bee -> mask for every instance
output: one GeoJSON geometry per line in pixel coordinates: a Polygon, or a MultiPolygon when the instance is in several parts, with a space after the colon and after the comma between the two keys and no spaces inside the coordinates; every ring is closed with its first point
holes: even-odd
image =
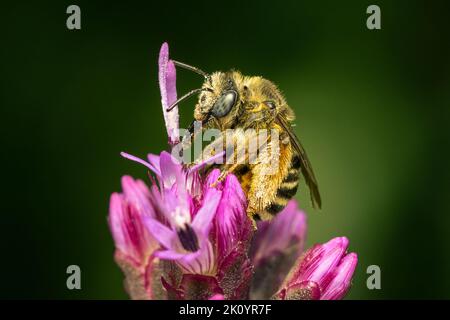
{"type": "MultiPolygon", "coordinates": [[[[238,161],[232,164],[225,163],[218,165],[221,171],[218,181],[223,180],[228,174],[233,173],[238,179],[248,199],[247,215],[254,220],[270,220],[285,207],[287,203],[297,192],[301,172],[310,191],[310,195],[313,207],[321,207],[321,199],[316,178],[305,150],[293,130],[292,123],[295,118],[294,111],[290,108],[281,92],[274,83],[260,76],[245,76],[237,71],[206,73],[200,69],[177,61],[173,61],[175,65],[195,72],[203,76],[205,80],[201,88],[190,91],[175,102],[166,110],[169,111],[182,101],[198,93],[198,99],[194,112],[194,121],[199,121],[204,125],[203,129],[214,128],[224,132],[229,129],[233,129],[234,134],[232,140],[233,145],[247,143],[249,139],[253,138],[246,129],[252,129],[256,134],[262,129],[269,130],[276,130],[279,134],[276,142],[273,137],[269,136],[266,142],[269,147],[278,142],[278,149],[275,155],[278,159],[278,169],[268,175],[268,161],[257,161],[252,163],[248,161],[238,161]]],[[[204,149],[201,158],[207,157],[214,148],[212,143],[204,149]]],[[[189,131],[191,142],[194,136],[192,125],[189,131]]],[[[216,139],[214,143],[221,143],[220,139],[216,139]]]]}

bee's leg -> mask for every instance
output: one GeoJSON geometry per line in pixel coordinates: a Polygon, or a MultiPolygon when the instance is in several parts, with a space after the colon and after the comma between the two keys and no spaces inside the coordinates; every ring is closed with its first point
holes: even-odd
{"type": "MultiPolygon", "coordinates": [[[[206,146],[198,156],[198,157],[194,159],[191,163],[187,164],[187,167],[192,167],[201,163],[205,160],[211,158],[209,157],[214,156],[215,149],[219,147],[223,140],[217,139],[218,140],[206,146]]],[[[200,132],[204,132],[207,128],[208,129],[213,121],[210,117],[208,120],[203,122],[202,125],[201,130],[195,130],[195,119],[191,124],[188,130],[189,133],[188,142],[185,144],[191,146],[194,142],[200,132]]]]}
{"type": "MultiPolygon", "coordinates": [[[[247,143],[248,137],[244,136],[241,131],[237,131],[232,137],[231,141],[226,141],[226,150],[233,149],[227,160],[228,161],[229,159],[233,160],[232,163],[223,164],[221,173],[216,181],[212,185],[214,188],[220,182],[222,182],[226,178],[228,174],[232,173],[240,166],[244,164],[248,164],[250,158],[253,153],[250,156],[249,152],[237,152],[235,146],[240,145],[246,145],[247,143]]],[[[251,151],[255,153],[255,150],[251,151]]]]}
{"type": "Polygon", "coordinates": [[[236,168],[241,164],[234,164],[224,169],[223,168],[219,176],[216,181],[211,184],[211,187],[216,187],[218,183],[222,182],[227,176],[230,173],[235,172],[233,171],[237,169],[236,168]]]}
{"type": "Polygon", "coordinates": [[[257,230],[257,222],[262,220],[260,216],[254,208],[249,205],[247,209],[247,215],[252,223],[254,230],[257,230]]]}
{"type": "MultiPolygon", "coordinates": [[[[179,155],[183,156],[184,152],[184,150],[186,150],[192,146],[193,142],[199,133],[193,129],[195,129],[195,121],[197,120],[193,120],[188,128],[187,132],[182,138],[180,143],[182,144],[182,148],[179,155]]],[[[189,168],[195,164],[195,158],[193,162],[191,162],[185,163],[185,167],[189,168]]]]}
{"type": "Polygon", "coordinates": [[[220,136],[212,142],[205,147],[202,151],[194,160],[194,161],[187,165],[187,168],[202,168],[208,171],[212,168],[218,166],[223,168],[224,159],[223,146],[224,141],[223,140],[223,136],[220,136]]]}

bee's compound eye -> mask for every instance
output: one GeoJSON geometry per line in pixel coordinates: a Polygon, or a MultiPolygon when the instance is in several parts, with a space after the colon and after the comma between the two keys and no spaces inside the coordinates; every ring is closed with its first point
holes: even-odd
{"type": "Polygon", "coordinates": [[[227,115],[235,104],[237,99],[237,92],[233,90],[231,90],[223,93],[217,100],[214,104],[211,111],[212,115],[218,118],[222,117],[227,115]]]}
{"type": "Polygon", "coordinates": [[[264,102],[271,110],[272,108],[272,110],[276,108],[276,106],[274,102],[270,101],[266,101],[264,102]]]}

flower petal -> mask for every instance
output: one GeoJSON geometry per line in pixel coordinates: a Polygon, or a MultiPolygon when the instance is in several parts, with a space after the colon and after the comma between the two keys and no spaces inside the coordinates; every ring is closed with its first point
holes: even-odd
{"type": "Polygon", "coordinates": [[[301,252],[305,235],[306,226],[304,214],[298,210],[295,200],[291,200],[283,211],[278,214],[270,224],[267,222],[260,224],[251,252],[253,265],[255,266],[255,274],[252,281],[250,295],[250,299],[268,299],[275,294],[291,269],[301,252]]]}
{"type": "Polygon", "coordinates": [[[200,163],[196,164],[189,169],[189,172],[194,172],[199,170],[205,166],[213,163],[218,159],[222,158],[226,153],[226,151],[222,151],[211,157],[210,158],[203,160],[200,163]]]}
{"type": "Polygon", "coordinates": [[[122,176],[122,188],[125,196],[130,203],[141,213],[150,216],[154,216],[154,210],[149,201],[150,193],[147,187],[143,181],[139,180],[135,180],[129,176],[122,176]]]}
{"type": "Polygon", "coordinates": [[[256,237],[253,253],[253,263],[256,265],[260,259],[263,259],[271,255],[275,252],[281,252],[287,249],[295,242],[297,246],[297,254],[299,255],[303,249],[304,242],[305,242],[307,226],[306,221],[306,215],[298,209],[297,201],[291,200],[283,210],[272,220],[270,224],[266,222],[262,222],[256,237]],[[266,224],[269,226],[264,226],[266,224]]]}
{"type": "Polygon", "coordinates": [[[156,252],[155,251],[155,256],[161,259],[168,260],[179,260],[183,258],[186,258],[187,255],[191,255],[195,256],[195,257],[199,255],[199,253],[191,253],[185,254],[187,253],[182,253],[171,250],[161,250],[156,252]]]}
{"type": "Polygon", "coordinates": [[[247,202],[246,197],[236,176],[229,174],[222,186],[222,196],[217,211],[215,221],[216,235],[218,244],[219,257],[223,257],[234,248],[239,241],[244,241],[248,240],[252,228],[250,220],[246,214],[247,202]]]}
{"type": "Polygon", "coordinates": [[[198,234],[200,246],[199,250],[193,253],[187,254],[178,260],[179,265],[186,270],[191,273],[196,274],[211,275],[215,274],[216,270],[216,259],[214,254],[214,250],[211,243],[207,238],[200,234],[198,234]]]}
{"type": "Polygon", "coordinates": [[[207,234],[212,226],[212,221],[216,213],[219,202],[220,201],[222,192],[214,188],[209,189],[204,198],[202,207],[197,212],[192,223],[192,227],[197,231],[203,234],[207,234]]]}
{"type": "Polygon", "coordinates": [[[145,166],[152,171],[156,173],[157,173],[156,169],[149,163],[144,160],[141,159],[137,157],[127,153],[123,152],[121,152],[120,155],[125,158],[135,162],[137,162],[145,166]]]}
{"type": "MultiPolygon", "coordinates": [[[[163,204],[159,205],[165,205],[167,214],[169,214],[168,219],[172,219],[176,212],[189,216],[186,220],[191,221],[190,209],[191,207],[191,199],[187,189],[186,173],[184,171],[182,166],[170,153],[163,151],[160,156],[161,180],[162,198],[163,204]]],[[[170,221],[173,225],[173,221],[170,221]]]]}
{"type": "Polygon", "coordinates": [[[163,43],[160,50],[159,59],[159,82],[163,112],[170,145],[173,145],[179,142],[179,132],[178,125],[179,121],[178,108],[177,106],[167,113],[167,109],[171,104],[177,100],[176,85],[176,71],[173,62],[169,60],[169,48],[167,43],[163,43]]]}
{"type": "Polygon", "coordinates": [[[161,175],[160,166],[160,162],[159,155],[152,154],[148,154],[147,156],[149,163],[153,166],[154,170],[153,170],[156,175],[160,177],[161,175]]]}
{"type": "MultiPolygon", "coordinates": [[[[186,188],[192,198],[199,199],[201,198],[202,194],[202,180],[198,172],[191,171],[187,173],[186,180],[186,188]]],[[[195,211],[195,206],[193,203],[192,208],[192,212],[195,211]]]]}
{"type": "Polygon", "coordinates": [[[168,189],[172,188],[176,184],[179,188],[181,187],[185,188],[185,174],[182,166],[169,152],[163,151],[160,156],[160,166],[162,182],[164,188],[168,189]]]}
{"type": "Polygon", "coordinates": [[[203,194],[207,194],[207,193],[210,189],[214,189],[216,188],[212,188],[211,185],[216,182],[220,175],[220,170],[218,169],[213,169],[207,176],[203,186],[203,194]]]}
{"type": "Polygon", "coordinates": [[[172,249],[173,247],[173,240],[176,235],[173,231],[158,221],[152,218],[148,217],[144,217],[143,221],[149,231],[154,238],[167,249],[172,249]]]}
{"type": "Polygon", "coordinates": [[[323,292],[326,289],[332,278],[334,270],[340,262],[346,251],[347,250],[349,241],[346,237],[337,237],[324,244],[315,246],[306,253],[301,267],[301,281],[313,281],[319,284],[323,292]]]}
{"type": "Polygon", "coordinates": [[[173,260],[177,262],[179,266],[187,272],[193,274],[198,274],[211,275],[215,273],[216,266],[215,262],[215,258],[213,248],[211,243],[207,238],[203,238],[199,235],[200,248],[195,252],[182,252],[171,249],[169,250],[163,250],[155,252],[155,256],[161,259],[169,260],[173,260]]]}
{"type": "Polygon", "coordinates": [[[137,265],[142,265],[146,263],[146,258],[156,249],[156,243],[150,234],[143,225],[142,218],[145,214],[143,210],[139,209],[124,195],[116,193],[113,193],[110,200],[110,209],[108,219],[110,227],[112,233],[116,248],[120,251],[137,265]]]}
{"type": "Polygon", "coordinates": [[[334,277],[321,297],[322,300],[336,300],[341,299],[345,296],[349,289],[351,285],[351,281],[358,262],[357,253],[349,253],[341,260],[340,264],[337,269],[334,277]]]}
{"type": "Polygon", "coordinates": [[[116,246],[120,251],[125,252],[127,251],[127,247],[126,238],[122,225],[122,220],[124,215],[123,210],[123,196],[117,193],[113,193],[110,198],[109,215],[108,219],[112,235],[116,246]]]}

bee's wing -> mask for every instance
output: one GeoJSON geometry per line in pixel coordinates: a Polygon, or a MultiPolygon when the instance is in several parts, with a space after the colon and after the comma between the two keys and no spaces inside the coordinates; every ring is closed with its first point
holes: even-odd
{"type": "Polygon", "coordinates": [[[301,144],[299,140],[295,134],[289,122],[282,116],[278,114],[277,119],[277,123],[288,133],[290,140],[291,144],[296,152],[299,156],[301,161],[301,171],[310,190],[311,199],[313,207],[321,208],[321,197],[319,192],[317,180],[316,179],[310,162],[308,158],[305,150],[301,144]]]}

